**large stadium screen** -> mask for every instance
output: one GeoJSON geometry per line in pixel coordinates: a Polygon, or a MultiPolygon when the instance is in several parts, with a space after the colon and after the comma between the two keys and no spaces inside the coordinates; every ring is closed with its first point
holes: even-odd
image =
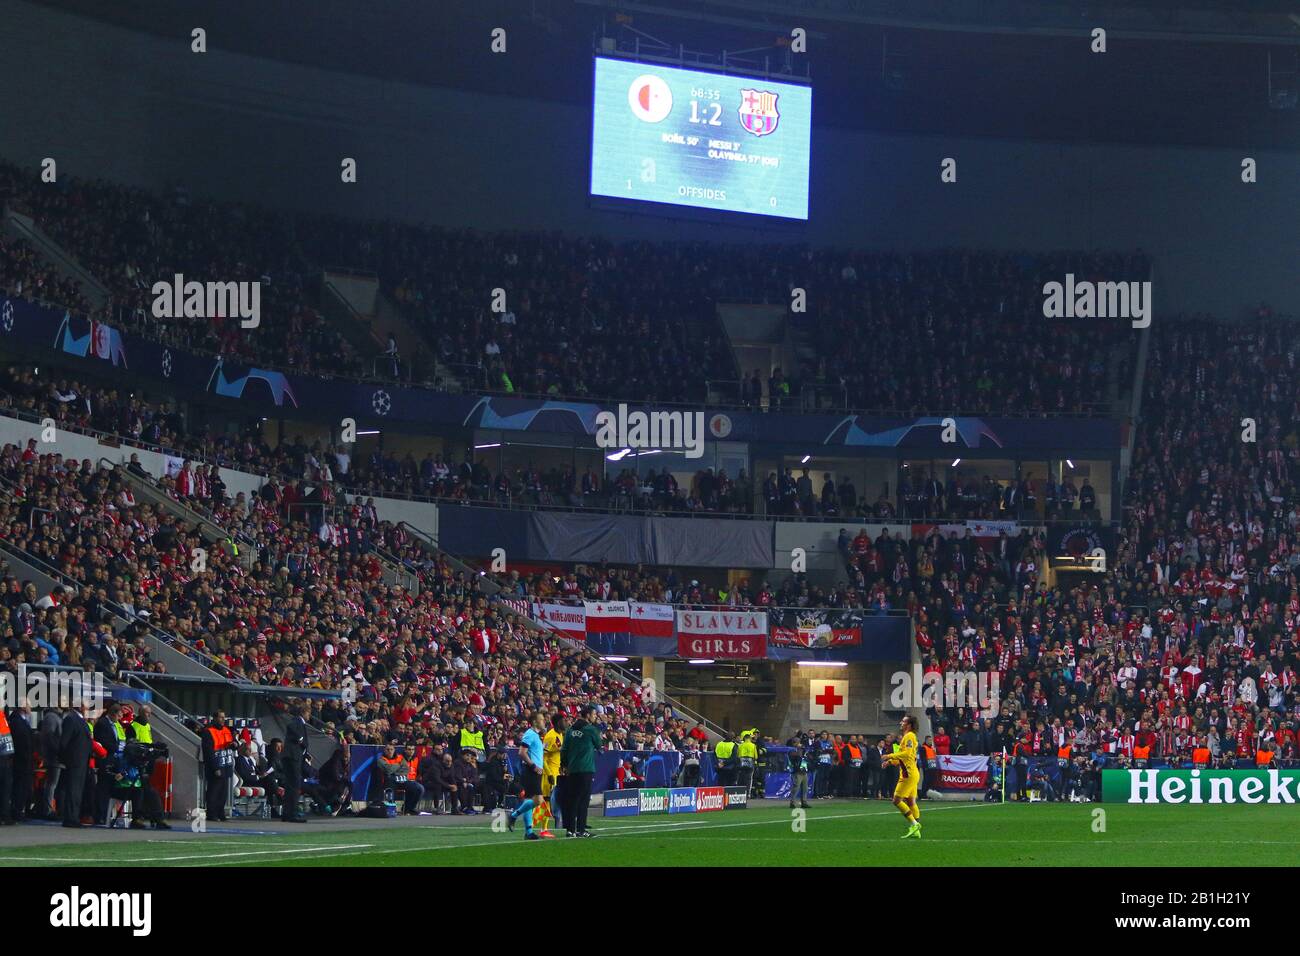
{"type": "Polygon", "coordinates": [[[812,92],[807,86],[597,57],[595,63],[591,180],[591,195],[803,220],[807,219],[812,92]]]}

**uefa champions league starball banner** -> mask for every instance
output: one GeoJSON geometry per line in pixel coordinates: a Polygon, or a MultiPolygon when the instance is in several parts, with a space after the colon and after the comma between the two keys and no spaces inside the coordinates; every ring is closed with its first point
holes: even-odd
{"type": "MultiPolygon", "coordinates": [[[[20,298],[0,299],[0,339],[12,350],[38,360],[53,357],[95,364],[95,374],[119,378],[124,387],[166,386],[169,393],[213,396],[243,405],[242,414],[317,419],[351,417],[370,426],[404,424],[416,432],[453,428],[596,436],[601,413],[616,414],[617,404],[497,395],[451,394],[422,388],[321,377],[251,365],[231,358],[192,352],[122,331],[120,322],[99,323],[64,309],[42,306],[20,298]]],[[[846,446],[907,449],[909,453],[929,450],[946,455],[965,448],[1012,452],[1067,449],[1076,456],[1110,456],[1121,444],[1119,422],[1107,419],[1017,419],[952,416],[957,441],[946,442],[943,416],[876,416],[847,413],[763,413],[740,409],[703,409],[708,441],[796,443],[802,446],[846,446]]],[[[625,411],[662,412],[662,408],[634,405],[625,411]]],[[[260,329],[241,330],[256,343],[260,329]]]]}

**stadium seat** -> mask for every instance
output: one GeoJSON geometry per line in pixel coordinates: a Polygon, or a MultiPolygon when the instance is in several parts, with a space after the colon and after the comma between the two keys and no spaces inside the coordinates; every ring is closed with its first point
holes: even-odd
{"type": "Polygon", "coordinates": [[[234,815],[248,817],[269,818],[270,813],[266,790],[261,787],[235,785],[234,790],[232,808],[234,815]]]}

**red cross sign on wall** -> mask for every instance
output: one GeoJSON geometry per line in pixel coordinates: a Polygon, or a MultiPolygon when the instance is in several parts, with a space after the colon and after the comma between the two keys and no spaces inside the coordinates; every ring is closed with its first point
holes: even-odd
{"type": "Polygon", "coordinates": [[[848,720],[847,700],[848,696],[848,682],[844,680],[829,680],[815,679],[810,682],[810,709],[809,716],[811,720],[848,720]]]}

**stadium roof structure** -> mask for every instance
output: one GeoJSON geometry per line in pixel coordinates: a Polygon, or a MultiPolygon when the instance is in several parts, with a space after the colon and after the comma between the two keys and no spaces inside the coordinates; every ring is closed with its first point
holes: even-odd
{"type": "Polygon", "coordinates": [[[809,63],[793,63],[793,73],[808,71],[817,92],[817,125],[889,132],[1088,142],[1162,143],[1185,146],[1300,148],[1296,111],[1270,108],[1270,74],[1294,74],[1300,43],[1300,15],[1279,0],[1161,3],[1143,0],[1097,6],[1078,2],[986,2],[982,0],[923,0],[903,5],[889,0],[588,0],[483,0],[472,5],[401,1],[360,7],[345,0],[319,0],[305,17],[300,7],[241,0],[218,4],[140,0],[128,5],[86,0],[28,0],[135,31],[186,38],[196,25],[205,26],[212,47],[311,67],[418,84],[584,104],[590,96],[592,40],[620,29],[647,31],[659,39],[700,49],[781,51],[795,25],[809,32],[809,63]],[[509,25],[510,69],[502,69],[489,49],[488,30],[509,25]],[[1103,66],[1087,44],[1095,27],[1107,29],[1109,49],[1103,66]]]}

